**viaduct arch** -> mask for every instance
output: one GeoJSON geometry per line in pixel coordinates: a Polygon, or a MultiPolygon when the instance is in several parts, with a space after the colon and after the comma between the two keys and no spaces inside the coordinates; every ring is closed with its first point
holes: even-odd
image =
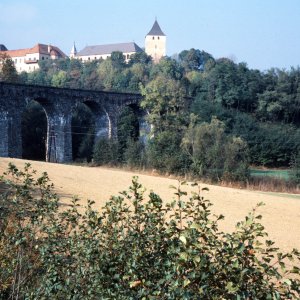
{"type": "MultiPolygon", "coordinates": [[[[96,139],[101,137],[116,138],[117,134],[118,119],[122,111],[125,106],[138,106],[142,98],[140,94],[72,89],[19,84],[15,84],[0,82],[0,157],[7,157],[22,158],[22,143],[21,124],[22,114],[30,100],[36,100],[43,108],[46,114],[47,122],[46,161],[67,162],[72,161],[72,137],[71,126],[72,112],[80,102],[87,105],[91,110],[95,117],[95,125],[96,139]]],[[[145,112],[137,111],[140,125],[140,130],[146,131],[148,127],[144,120],[145,112]]]]}

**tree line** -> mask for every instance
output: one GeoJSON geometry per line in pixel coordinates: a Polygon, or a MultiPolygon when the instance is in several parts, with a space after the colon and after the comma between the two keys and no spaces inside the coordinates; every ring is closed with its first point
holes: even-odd
{"type": "MultiPolygon", "coordinates": [[[[93,125],[91,112],[85,107],[81,107],[73,116],[73,127],[82,134],[73,137],[73,147],[74,159],[94,160],[100,164],[125,164],[136,167],[151,167],[163,172],[182,174],[190,173],[218,180],[246,179],[249,174],[248,169],[249,164],[270,167],[289,167],[299,161],[300,143],[300,67],[288,70],[272,69],[263,72],[258,70],[249,69],[245,63],[236,63],[226,58],[215,59],[210,53],[196,49],[189,49],[171,57],[165,57],[157,64],[153,64],[151,58],[142,52],[133,55],[127,64],[121,52],[113,52],[110,58],[103,60],[96,60],[84,63],[76,59],[68,59],[39,62],[39,69],[31,73],[23,73],[9,77],[13,65],[5,69],[2,63],[1,80],[12,80],[30,84],[48,85],[59,87],[135,92],[141,92],[145,98],[140,105],[149,112],[148,120],[152,125],[151,137],[145,146],[139,139],[137,133],[137,121],[132,110],[128,108],[123,112],[118,131],[118,141],[99,140],[97,145],[93,145],[93,125]]],[[[41,116],[41,110],[33,103],[24,119],[24,128],[34,119],[33,110],[41,116]]],[[[41,135],[44,134],[43,122],[40,116],[41,124],[36,126],[41,135]]],[[[27,139],[28,129],[24,129],[24,141],[27,139]]]]}

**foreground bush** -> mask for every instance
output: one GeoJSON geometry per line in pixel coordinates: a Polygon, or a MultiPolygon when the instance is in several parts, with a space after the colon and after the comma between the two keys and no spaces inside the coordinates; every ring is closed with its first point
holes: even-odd
{"type": "Polygon", "coordinates": [[[255,209],[242,221],[238,223],[234,232],[226,234],[218,230],[218,222],[224,217],[211,215],[210,208],[212,203],[201,196],[201,189],[195,184],[196,191],[187,199],[186,193],[182,190],[184,183],[175,188],[175,200],[165,205],[160,197],[151,191],[148,198],[144,196],[144,190],[135,177],[129,190],[111,198],[100,212],[93,210],[93,202],[89,201],[84,211],[79,207],[78,200],[74,198],[72,206],[59,208],[59,203],[45,172],[39,179],[34,179],[30,165],[26,165],[23,171],[18,170],[15,166],[11,165],[0,181],[1,194],[0,208],[0,299],[7,299],[257,299],[300,299],[299,267],[289,269],[285,264],[285,259],[294,260],[299,266],[300,254],[296,249],[287,254],[281,254],[271,241],[262,241],[266,234],[255,209]]]}

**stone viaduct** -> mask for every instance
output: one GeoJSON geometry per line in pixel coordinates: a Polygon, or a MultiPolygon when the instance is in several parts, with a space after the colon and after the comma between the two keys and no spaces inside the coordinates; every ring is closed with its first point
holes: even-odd
{"type": "Polygon", "coordinates": [[[116,137],[117,131],[118,118],[122,110],[126,106],[130,106],[135,107],[138,116],[140,127],[140,131],[148,127],[144,121],[144,115],[142,111],[138,109],[138,105],[142,98],[140,94],[82,90],[30,85],[3,83],[5,82],[0,82],[0,157],[7,157],[22,158],[22,141],[21,126],[22,114],[30,100],[37,101],[44,109],[47,119],[46,161],[67,162],[72,161],[72,137],[71,126],[72,112],[80,102],[87,105],[91,110],[95,117],[95,127],[96,139],[102,137],[112,138],[116,137]]]}

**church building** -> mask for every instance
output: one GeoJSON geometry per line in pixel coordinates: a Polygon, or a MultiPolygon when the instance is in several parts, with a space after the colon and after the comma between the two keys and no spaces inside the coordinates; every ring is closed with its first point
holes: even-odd
{"type": "Polygon", "coordinates": [[[114,52],[118,51],[123,53],[125,61],[127,62],[130,60],[130,56],[138,52],[142,52],[143,51],[138,45],[133,42],[128,42],[130,43],[125,43],[111,44],[101,45],[87,46],[83,49],[77,53],[75,45],[75,43],[71,51],[70,58],[76,58],[82,60],[83,62],[100,59],[106,59],[111,56],[111,53],[114,52]]]}
{"type": "MultiPolygon", "coordinates": [[[[125,61],[128,62],[133,54],[144,51],[136,43],[132,42],[124,43],[111,44],[99,45],[87,46],[78,53],[75,44],[75,42],[71,50],[70,58],[74,58],[82,60],[83,62],[95,60],[100,59],[106,59],[111,56],[111,53],[117,51],[123,53],[125,61]]],[[[152,57],[154,63],[158,63],[161,58],[166,55],[166,36],[161,29],[156,19],[150,31],[145,38],[145,52],[152,57]]]]}

